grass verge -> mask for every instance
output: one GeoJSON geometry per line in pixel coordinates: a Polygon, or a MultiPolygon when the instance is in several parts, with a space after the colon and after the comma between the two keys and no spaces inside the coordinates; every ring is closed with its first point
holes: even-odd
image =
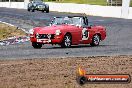
{"type": "Polygon", "coordinates": [[[10,37],[19,36],[25,36],[27,34],[25,32],[20,29],[19,29],[16,27],[12,26],[2,23],[0,23],[0,40],[2,40],[6,39],[10,37]]]}
{"type": "MultiPolygon", "coordinates": [[[[107,4],[107,0],[64,0],[60,1],[54,0],[43,0],[47,2],[51,2],[64,3],[72,3],[85,4],[97,5],[101,5],[106,6],[107,4]]],[[[130,5],[132,8],[132,0],[131,0],[130,5]]]]}
{"type": "Polygon", "coordinates": [[[67,0],[57,1],[53,0],[55,1],[51,0],[44,0],[47,1],[51,1],[56,2],[60,3],[58,2],[63,3],[75,3],[82,4],[86,4],[99,5],[106,5],[106,0],[67,0]]]}

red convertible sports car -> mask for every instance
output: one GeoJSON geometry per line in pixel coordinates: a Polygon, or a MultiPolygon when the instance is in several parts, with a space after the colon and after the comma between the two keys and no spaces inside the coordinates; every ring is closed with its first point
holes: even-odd
{"type": "Polygon", "coordinates": [[[100,26],[90,25],[88,21],[87,17],[83,16],[68,16],[66,17],[54,17],[54,19],[51,23],[50,26],[42,27],[38,27],[34,28],[29,31],[30,35],[30,39],[34,48],[40,48],[45,44],[58,44],[62,47],[71,47],[71,45],[86,44],[90,44],[92,46],[98,46],[100,42],[106,38],[106,28],[102,26],[100,26]]]}

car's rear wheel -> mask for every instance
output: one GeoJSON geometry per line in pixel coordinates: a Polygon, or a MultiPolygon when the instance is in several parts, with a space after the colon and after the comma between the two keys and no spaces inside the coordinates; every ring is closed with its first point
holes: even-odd
{"type": "Polygon", "coordinates": [[[64,37],[63,42],[61,44],[62,49],[63,48],[67,48],[71,47],[72,41],[72,36],[70,34],[66,34],[64,37]]]}
{"type": "Polygon", "coordinates": [[[42,44],[34,42],[33,41],[32,46],[37,49],[38,49],[42,47],[42,44]]]}
{"type": "Polygon", "coordinates": [[[95,34],[92,39],[92,43],[89,44],[92,46],[98,46],[100,42],[100,36],[97,34],[95,34]]]}

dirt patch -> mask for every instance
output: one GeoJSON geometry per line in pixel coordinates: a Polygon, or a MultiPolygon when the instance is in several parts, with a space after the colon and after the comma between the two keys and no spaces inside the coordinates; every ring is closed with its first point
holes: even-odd
{"type": "Polygon", "coordinates": [[[17,27],[8,25],[3,23],[0,23],[0,40],[2,40],[7,39],[7,38],[16,36],[20,37],[21,36],[25,36],[26,34],[26,33],[17,27]]]}
{"type": "Polygon", "coordinates": [[[77,68],[80,66],[87,69],[87,73],[92,74],[128,74],[132,75],[132,56],[114,56],[112,57],[91,57],[65,58],[49,58],[51,59],[44,58],[40,59],[20,60],[0,60],[0,88],[132,88],[132,83],[126,84],[86,84],[82,86],[78,85],[76,82],[76,76],[77,68]]]}

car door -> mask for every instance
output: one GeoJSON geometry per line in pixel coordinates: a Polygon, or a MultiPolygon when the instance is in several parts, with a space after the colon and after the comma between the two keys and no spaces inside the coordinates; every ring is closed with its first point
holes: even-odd
{"type": "Polygon", "coordinates": [[[83,44],[88,43],[89,39],[89,37],[90,31],[88,26],[88,22],[87,18],[82,18],[82,22],[81,20],[82,24],[81,31],[81,43],[83,44]]]}
{"type": "Polygon", "coordinates": [[[72,39],[73,44],[84,44],[88,42],[89,38],[89,30],[87,24],[85,24],[84,20],[81,16],[80,21],[80,22],[77,27],[77,24],[72,33],[73,37],[73,41],[72,39]]]}
{"type": "Polygon", "coordinates": [[[88,27],[78,27],[75,29],[77,30],[73,32],[73,42],[77,44],[84,44],[88,42],[89,38],[89,31],[88,27]]]}
{"type": "Polygon", "coordinates": [[[80,43],[82,40],[82,28],[78,26],[74,26],[70,28],[70,32],[72,33],[72,44],[75,45],[80,44],[80,43]]]}
{"type": "Polygon", "coordinates": [[[87,28],[83,28],[82,31],[82,39],[83,41],[88,40],[89,37],[89,33],[87,28]]]}

